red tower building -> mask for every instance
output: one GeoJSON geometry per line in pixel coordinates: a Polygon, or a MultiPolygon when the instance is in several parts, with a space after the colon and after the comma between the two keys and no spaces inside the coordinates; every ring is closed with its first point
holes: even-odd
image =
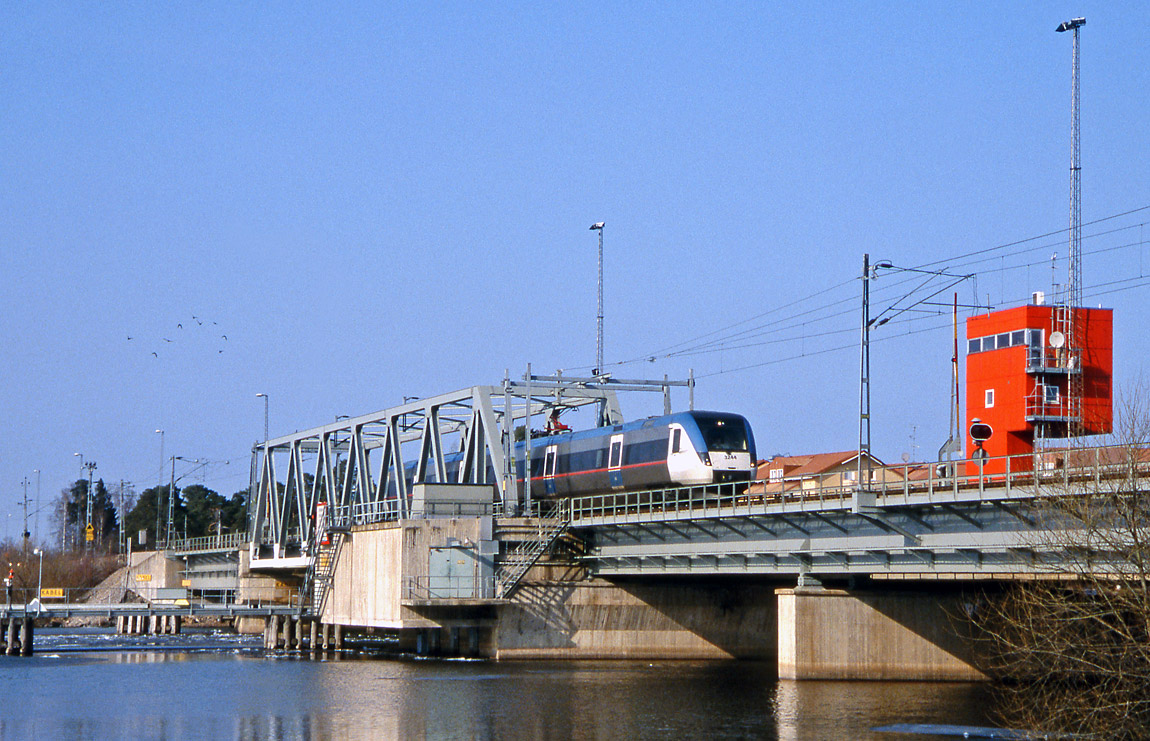
{"type": "MultiPolygon", "coordinates": [[[[984,473],[1004,472],[1007,463],[994,457],[1034,453],[1036,440],[1109,433],[1112,422],[1112,309],[1074,308],[1075,348],[1069,347],[1057,314],[1065,308],[1037,303],[970,317],[967,322],[966,412],[968,425],[977,418],[994,430],[982,447],[988,457],[984,473]],[[1072,392],[1075,386],[1082,389],[1080,400],[1072,392]],[[1070,384],[1076,375],[1082,383],[1070,384]]],[[[1026,470],[1032,467],[1032,456],[1011,461],[1011,470],[1026,470]]],[[[966,434],[966,457],[974,458],[978,445],[966,434]]],[[[967,471],[978,472],[972,463],[967,471]]]]}

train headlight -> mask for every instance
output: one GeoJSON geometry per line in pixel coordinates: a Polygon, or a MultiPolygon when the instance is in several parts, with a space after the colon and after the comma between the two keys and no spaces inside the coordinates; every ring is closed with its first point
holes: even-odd
{"type": "Polygon", "coordinates": [[[704,451],[700,453],[700,457],[704,465],[711,466],[711,462],[710,457],[708,452],[704,451]]]}

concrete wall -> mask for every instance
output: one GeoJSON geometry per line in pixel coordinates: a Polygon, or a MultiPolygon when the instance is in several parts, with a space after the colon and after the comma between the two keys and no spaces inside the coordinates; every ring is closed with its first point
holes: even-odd
{"type": "Polygon", "coordinates": [[[332,583],[323,611],[322,622],[350,626],[390,628],[430,628],[440,625],[401,604],[406,596],[405,579],[427,579],[430,548],[448,546],[453,542],[478,544],[481,540],[490,538],[490,518],[445,519],[407,520],[356,529],[344,538],[332,583]]]}
{"type": "Polygon", "coordinates": [[[500,607],[494,640],[496,658],[589,659],[593,658],[674,659],[703,659],[726,658],[774,659],[777,645],[774,586],[741,584],[716,580],[664,581],[644,583],[613,583],[598,579],[569,581],[561,573],[541,574],[554,579],[539,580],[539,570],[531,575],[532,581],[519,589],[510,605],[500,607]]]}
{"type": "Polygon", "coordinates": [[[250,553],[246,548],[239,551],[238,578],[236,589],[236,601],[245,604],[288,604],[298,585],[294,582],[282,581],[270,575],[253,573],[250,568],[250,553]]]}
{"type": "Polygon", "coordinates": [[[134,592],[144,599],[149,601],[155,599],[157,590],[181,586],[181,570],[182,562],[165,558],[163,551],[139,551],[130,554],[126,584],[127,589],[134,592]]]}
{"type": "Polygon", "coordinates": [[[972,665],[973,654],[961,596],[935,593],[885,592],[849,592],[836,589],[778,589],[778,663],[780,679],[951,680],[981,681],[987,678],[972,665]]]}

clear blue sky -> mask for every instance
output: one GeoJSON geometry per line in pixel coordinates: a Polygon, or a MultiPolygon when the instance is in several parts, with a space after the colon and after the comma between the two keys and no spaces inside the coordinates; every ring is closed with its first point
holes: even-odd
{"type": "MultiPolygon", "coordinates": [[[[0,517],[13,512],[9,535],[16,537],[21,480],[39,468],[44,501],[80,475],[78,452],[98,462],[98,477],[149,487],[160,479],[159,427],[166,430],[165,454],[231,462],[206,468],[201,480],[227,496],[247,484],[250,444],[263,436],[263,392],[269,394],[273,436],[390,406],[406,395],[431,395],[537,370],[589,368],[595,353],[596,237],[589,224],[606,220],[606,360],[656,359],[610,369],[624,377],[701,376],[697,406],[745,413],[756,429],[761,455],[850,449],[857,441],[859,274],[863,252],[904,265],[959,266],[959,255],[1065,229],[1068,221],[1071,38],[1053,31],[1060,22],[1082,14],[1082,200],[1086,222],[1149,206],[1150,6],[1140,2],[1018,3],[988,11],[969,4],[855,3],[394,4],[89,3],[6,5],[0,49],[0,276],[0,517]],[[782,334],[727,339],[713,352],[664,358],[666,349],[744,321],[782,334]]],[[[931,323],[888,324],[874,350],[874,441],[880,458],[930,458],[947,436],[950,323],[931,323]]],[[[1064,233],[991,253],[959,297],[1008,306],[1043,288],[1065,269],[1064,233]]],[[[1086,286],[1150,275],[1142,211],[1087,228],[1086,286]]],[[[1086,297],[1116,310],[1116,383],[1120,389],[1146,371],[1148,287],[1136,279],[1121,292],[1086,297]]],[[[877,311],[908,287],[893,275],[875,287],[877,311]]],[[[656,398],[623,399],[629,418],[659,412],[656,398]]]]}

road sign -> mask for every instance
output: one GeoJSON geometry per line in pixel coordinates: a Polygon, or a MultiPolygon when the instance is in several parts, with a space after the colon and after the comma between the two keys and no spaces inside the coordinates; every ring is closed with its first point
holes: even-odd
{"type": "Polygon", "coordinates": [[[90,523],[86,526],[85,533],[85,541],[94,541],[94,526],[90,523]]]}
{"type": "Polygon", "coordinates": [[[40,593],[40,599],[51,598],[64,598],[64,588],[41,588],[40,593]]]}

